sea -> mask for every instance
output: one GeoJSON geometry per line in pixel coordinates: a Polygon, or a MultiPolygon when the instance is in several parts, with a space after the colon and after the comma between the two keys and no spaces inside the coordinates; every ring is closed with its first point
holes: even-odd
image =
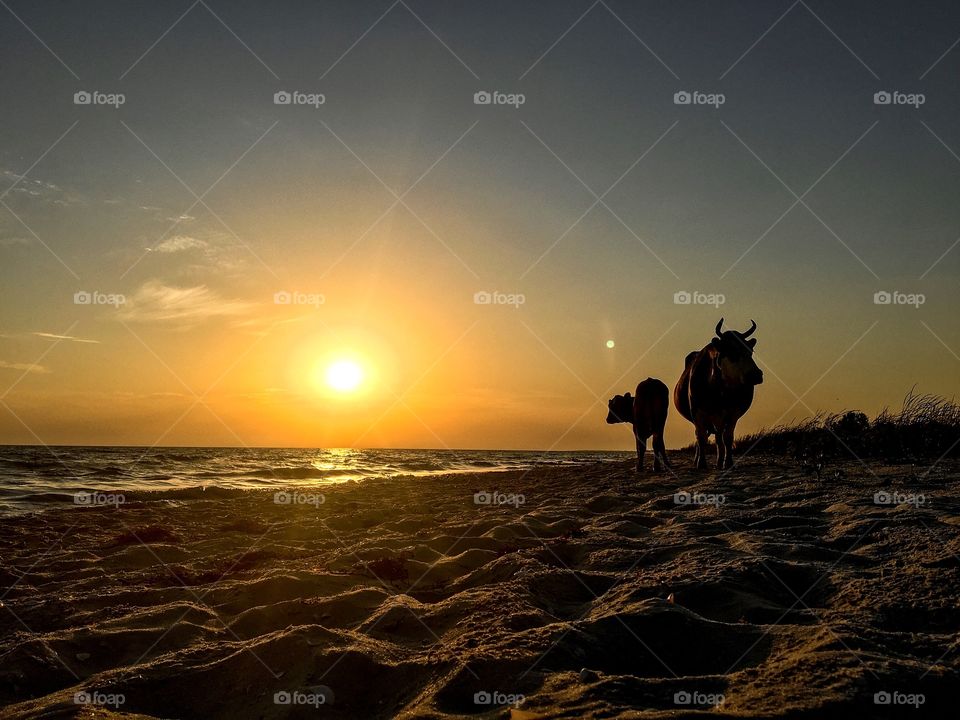
{"type": "Polygon", "coordinates": [[[94,494],[107,495],[130,493],[180,497],[223,491],[325,485],[383,477],[414,476],[427,480],[442,475],[622,461],[632,456],[630,451],[538,451],[488,450],[213,448],[154,447],[5,446],[0,446],[0,514],[32,512],[58,505],[81,505],[94,494]]]}

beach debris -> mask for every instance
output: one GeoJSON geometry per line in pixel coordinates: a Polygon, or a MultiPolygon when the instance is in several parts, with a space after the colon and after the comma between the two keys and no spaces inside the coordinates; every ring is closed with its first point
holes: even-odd
{"type": "Polygon", "coordinates": [[[579,674],[579,678],[581,682],[588,683],[597,681],[599,678],[599,674],[595,671],[585,667],[580,670],[579,674]]]}

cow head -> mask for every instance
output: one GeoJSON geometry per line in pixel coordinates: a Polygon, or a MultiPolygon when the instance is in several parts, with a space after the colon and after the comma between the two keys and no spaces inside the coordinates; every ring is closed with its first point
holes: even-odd
{"type": "Polygon", "coordinates": [[[633,405],[634,399],[629,392],[624,395],[617,395],[608,401],[608,414],[606,420],[607,424],[614,424],[624,422],[632,423],[633,419],[633,405]]]}
{"type": "Polygon", "coordinates": [[[711,353],[715,367],[725,383],[732,385],[757,385],[763,383],[763,374],[752,357],[756,339],[750,337],[756,330],[756,323],[751,321],[752,325],[750,329],[743,333],[731,330],[722,331],[723,317],[716,326],[716,335],[711,342],[711,347],[715,352],[711,353]]]}

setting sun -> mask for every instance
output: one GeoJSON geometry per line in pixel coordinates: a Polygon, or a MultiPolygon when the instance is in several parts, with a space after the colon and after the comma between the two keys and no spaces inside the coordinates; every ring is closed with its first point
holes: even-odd
{"type": "Polygon", "coordinates": [[[778,0],[635,2],[629,0],[71,1],[0,0],[0,95],[17,103],[0,124],[0,718],[433,718],[896,718],[956,716],[960,662],[960,0],[778,0]]]}
{"type": "Polygon", "coordinates": [[[347,359],[343,359],[334,362],[327,367],[324,374],[324,381],[327,387],[338,392],[347,393],[357,390],[364,380],[364,373],[362,368],[357,362],[347,359]]]}

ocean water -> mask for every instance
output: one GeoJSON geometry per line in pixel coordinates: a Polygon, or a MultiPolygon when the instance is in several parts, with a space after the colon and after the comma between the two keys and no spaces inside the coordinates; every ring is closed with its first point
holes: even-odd
{"type": "Polygon", "coordinates": [[[631,457],[632,453],[615,451],[559,452],[516,451],[349,449],[205,448],[181,448],[0,446],[0,513],[33,511],[59,504],[77,504],[77,493],[153,493],[181,497],[218,490],[231,491],[260,488],[324,485],[376,477],[409,476],[429,477],[451,473],[477,472],[618,461],[631,457]]]}

